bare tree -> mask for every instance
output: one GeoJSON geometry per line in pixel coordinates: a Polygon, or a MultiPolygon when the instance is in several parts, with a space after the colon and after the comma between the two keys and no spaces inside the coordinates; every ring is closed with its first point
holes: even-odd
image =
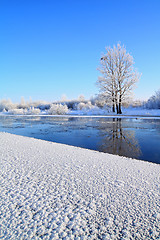
{"type": "Polygon", "coordinates": [[[117,46],[112,47],[114,48],[108,47],[106,49],[106,54],[104,54],[101,58],[101,66],[98,70],[103,74],[99,77],[97,83],[100,89],[102,96],[112,103],[112,109],[114,113],[116,107],[117,114],[121,114],[122,112],[121,108],[123,102],[131,93],[136,82],[139,80],[140,76],[136,70],[134,70],[133,66],[134,62],[133,61],[133,57],[128,53],[126,51],[125,47],[120,45],[121,44],[117,44],[117,46]]]}

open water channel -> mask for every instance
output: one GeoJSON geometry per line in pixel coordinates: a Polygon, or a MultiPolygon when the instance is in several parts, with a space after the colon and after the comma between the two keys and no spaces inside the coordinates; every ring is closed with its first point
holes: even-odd
{"type": "Polygon", "coordinates": [[[49,141],[71,145],[94,150],[138,159],[145,160],[159,164],[160,164],[160,119],[134,118],[93,117],[78,117],[66,116],[62,117],[38,116],[4,116],[0,116],[0,131],[7,132],[49,141]]]}

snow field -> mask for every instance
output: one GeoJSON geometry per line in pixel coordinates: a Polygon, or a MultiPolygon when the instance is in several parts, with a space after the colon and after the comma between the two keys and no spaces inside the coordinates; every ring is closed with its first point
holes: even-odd
{"type": "Polygon", "coordinates": [[[160,183],[159,179],[160,171],[160,165],[151,163],[112,155],[65,145],[38,140],[14,135],[6,133],[0,133],[0,239],[85,239],[160,239],[160,200],[159,195],[160,183]]]}

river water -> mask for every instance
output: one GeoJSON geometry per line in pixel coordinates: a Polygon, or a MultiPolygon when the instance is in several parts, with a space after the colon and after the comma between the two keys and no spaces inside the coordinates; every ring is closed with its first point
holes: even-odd
{"type": "Polygon", "coordinates": [[[62,117],[38,116],[7,116],[0,116],[0,131],[7,132],[49,141],[71,145],[94,150],[138,159],[152,162],[160,164],[160,119],[131,118],[85,117],[78,117],[66,116],[62,117]]]}

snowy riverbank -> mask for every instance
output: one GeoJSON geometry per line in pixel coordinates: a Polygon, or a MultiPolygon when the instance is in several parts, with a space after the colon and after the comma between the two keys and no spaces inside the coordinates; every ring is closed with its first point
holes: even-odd
{"type": "Polygon", "coordinates": [[[122,110],[122,114],[117,114],[107,110],[108,109],[102,108],[94,107],[90,109],[85,109],[77,110],[79,109],[73,110],[69,109],[65,106],[61,105],[57,105],[53,107],[50,108],[52,109],[46,110],[41,110],[38,108],[33,108],[35,107],[30,108],[20,109],[11,109],[7,111],[4,111],[0,112],[0,116],[8,116],[12,115],[21,116],[35,115],[40,116],[57,116],[55,115],[62,116],[91,116],[104,117],[102,116],[112,117],[116,117],[120,118],[127,117],[160,117],[160,109],[148,109],[140,107],[134,108],[133,107],[127,108],[123,108],[122,110]]]}
{"type": "Polygon", "coordinates": [[[6,133],[0,133],[0,194],[1,198],[0,207],[0,238],[3,239],[157,239],[160,234],[159,223],[160,219],[159,198],[158,192],[160,185],[159,177],[160,173],[160,166],[156,164],[126,158],[60,144],[13,135],[6,133]]]}

